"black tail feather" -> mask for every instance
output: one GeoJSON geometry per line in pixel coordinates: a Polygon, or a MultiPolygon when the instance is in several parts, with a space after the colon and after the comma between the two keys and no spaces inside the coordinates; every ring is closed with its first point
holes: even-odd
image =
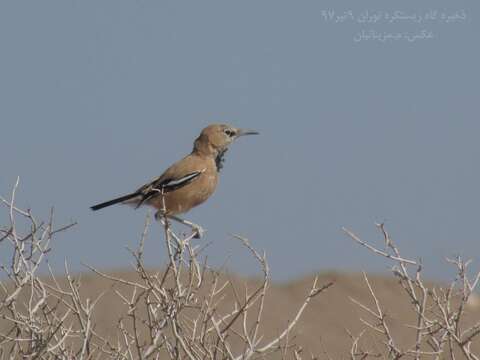
{"type": "Polygon", "coordinates": [[[95,205],[90,207],[93,211],[99,210],[106,207],[119,203],[129,200],[140,195],[139,193],[133,193],[120,197],[101,203],[95,205]]]}

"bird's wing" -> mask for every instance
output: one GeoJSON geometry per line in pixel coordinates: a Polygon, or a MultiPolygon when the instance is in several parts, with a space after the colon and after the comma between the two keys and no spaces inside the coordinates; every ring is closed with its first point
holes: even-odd
{"type": "Polygon", "coordinates": [[[176,190],[193,182],[197,177],[201,175],[203,171],[194,171],[184,175],[180,177],[171,177],[160,179],[156,182],[152,184],[152,190],[157,191],[162,191],[165,193],[176,190]]]}
{"type": "Polygon", "coordinates": [[[142,196],[141,200],[136,207],[138,207],[151,198],[160,194],[164,194],[169,192],[174,191],[187,185],[191,183],[201,175],[205,170],[198,171],[194,171],[184,174],[180,176],[173,176],[167,172],[160,176],[154,179],[137,190],[142,196]]]}

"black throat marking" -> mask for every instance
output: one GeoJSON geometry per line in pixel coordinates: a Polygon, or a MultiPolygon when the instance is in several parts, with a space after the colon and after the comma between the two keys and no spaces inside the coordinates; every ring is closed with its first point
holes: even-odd
{"type": "Polygon", "coordinates": [[[226,153],[228,149],[224,149],[220,151],[219,152],[215,159],[216,169],[217,167],[217,172],[221,172],[219,171],[223,168],[223,164],[225,160],[224,158],[225,154],[226,153]]]}

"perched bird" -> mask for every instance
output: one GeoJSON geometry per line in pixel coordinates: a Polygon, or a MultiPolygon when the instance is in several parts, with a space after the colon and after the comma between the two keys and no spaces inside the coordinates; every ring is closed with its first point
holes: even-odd
{"type": "Polygon", "coordinates": [[[165,216],[191,227],[199,238],[204,230],[199,226],[177,216],[206,201],[213,193],[217,187],[219,173],[223,166],[224,157],[229,145],[241,136],[259,134],[255,131],[239,129],[225,124],[212,124],[203,129],[199,137],[195,140],[192,152],[182,159],[172,165],[161,175],[129,194],[92,206],[91,209],[95,211],[118,203],[134,205],[136,209],[144,204],[152,206],[158,210],[155,215],[156,219],[161,219],[165,216]]]}

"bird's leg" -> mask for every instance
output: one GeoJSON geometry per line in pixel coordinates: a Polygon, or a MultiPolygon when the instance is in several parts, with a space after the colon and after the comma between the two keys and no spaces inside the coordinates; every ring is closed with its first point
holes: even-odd
{"type": "Polygon", "coordinates": [[[199,239],[200,238],[204,235],[205,231],[202,227],[196,224],[184,219],[178,217],[173,215],[167,215],[167,217],[182,224],[190,227],[195,233],[194,239],[195,238],[199,239]]]}
{"type": "Polygon", "coordinates": [[[161,211],[157,211],[155,214],[155,218],[156,220],[161,222],[164,227],[166,227],[166,231],[172,236],[175,241],[177,245],[178,248],[182,253],[184,248],[184,243],[171,229],[168,222],[168,217],[165,216],[161,211]]]}

